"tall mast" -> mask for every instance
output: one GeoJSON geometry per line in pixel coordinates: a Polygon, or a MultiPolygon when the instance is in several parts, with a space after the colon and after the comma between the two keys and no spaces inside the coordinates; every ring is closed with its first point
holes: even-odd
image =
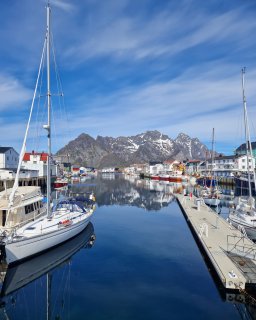
{"type": "MultiPolygon", "coordinates": [[[[247,167],[248,179],[249,191],[249,195],[250,199],[252,197],[251,182],[251,177],[249,167],[249,155],[251,155],[251,166],[253,166],[253,162],[251,146],[250,135],[248,120],[247,110],[247,106],[245,94],[245,68],[246,67],[242,68],[242,87],[243,99],[244,117],[245,129],[246,151],[247,167]]],[[[253,167],[254,179],[254,183],[255,181],[255,176],[254,169],[253,167]]]]}
{"type": "Polygon", "coordinates": [[[49,2],[48,1],[47,8],[47,95],[48,117],[48,122],[45,128],[47,130],[48,144],[48,150],[47,171],[47,215],[49,219],[51,215],[50,205],[51,201],[50,202],[51,192],[51,101],[50,80],[50,15],[51,11],[49,2]]]}
{"type": "Polygon", "coordinates": [[[214,153],[214,129],[213,127],[212,138],[212,145],[211,160],[211,175],[210,188],[212,188],[213,182],[213,169],[214,153]]]}

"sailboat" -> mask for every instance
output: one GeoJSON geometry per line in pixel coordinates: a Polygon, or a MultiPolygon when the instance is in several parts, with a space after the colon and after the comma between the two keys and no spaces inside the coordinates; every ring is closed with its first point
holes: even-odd
{"type": "MultiPolygon", "coordinates": [[[[40,64],[37,84],[41,70],[42,63],[46,50],[47,72],[47,100],[48,120],[47,124],[42,127],[47,130],[48,144],[47,175],[47,208],[46,215],[40,218],[36,218],[20,227],[14,229],[2,239],[2,245],[4,245],[6,261],[9,264],[13,264],[43,252],[64,242],[72,238],[81,232],[88,224],[95,209],[95,204],[86,207],[83,203],[74,199],[69,199],[60,201],[53,208],[51,202],[51,173],[50,169],[51,161],[51,108],[50,65],[51,27],[50,23],[51,9],[48,1],[47,8],[47,27],[42,56],[40,64]]],[[[33,108],[31,108],[25,137],[27,134],[33,108]]],[[[21,158],[24,153],[26,142],[25,138],[21,151],[21,158]]],[[[33,101],[36,94],[34,93],[33,101]]]]}
{"type": "Polygon", "coordinates": [[[94,228],[92,223],[90,222],[84,230],[78,235],[72,239],[57,247],[52,249],[41,255],[32,258],[24,262],[7,268],[1,292],[1,297],[6,296],[16,291],[25,286],[36,279],[47,273],[69,259],[78,251],[83,247],[90,248],[93,244],[95,240],[94,228]]]}
{"type": "MultiPolygon", "coordinates": [[[[70,297],[72,285],[72,280],[70,283],[70,277],[72,270],[73,258],[80,250],[85,249],[87,250],[92,248],[96,238],[93,225],[91,221],[84,230],[80,234],[61,245],[48,251],[41,255],[32,258],[24,262],[7,268],[2,274],[3,280],[0,297],[0,318],[6,319],[15,318],[23,309],[28,297],[26,293],[34,292],[33,299],[34,306],[30,306],[26,313],[27,317],[35,319],[40,318],[44,318],[44,312],[47,319],[60,319],[65,318],[66,312],[70,311],[70,304],[64,302],[70,301],[70,297]],[[57,277],[61,273],[61,280],[57,277]],[[46,304],[43,303],[45,300],[46,304]]],[[[85,252],[79,254],[84,256],[85,252]]]]}
{"type": "Polygon", "coordinates": [[[213,173],[214,159],[214,129],[213,127],[212,140],[212,144],[211,161],[210,180],[210,185],[209,189],[206,185],[202,190],[201,195],[204,200],[205,204],[209,205],[210,206],[217,206],[220,204],[220,200],[219,198],[220,194],[218,189],[216,185],[216,183],[214,183],[213,173]]]}
{"type": "Polygon", "coordinates": [[[248,237],[254,240],[256,239],[256,215],[255,200],[252,195],[251,182],[252,178],[255,186],[255,174],[251,143],[250,137],[250,133],[248,119],[246,99],[245,92],[245,79],[244,81],[245,73],[245,67],[242,70],[242,87],[243,99],[244,121],[245,129],[246,149],[247,169],[249,193],[249,197],[245,197],[241,196],[236,199],[236,207],[230,210],[229,216],[228,218],[231,223],[236,227],[243,227],[248,237]],[[251,164],[251,170],[249,169],[251,164]]]}

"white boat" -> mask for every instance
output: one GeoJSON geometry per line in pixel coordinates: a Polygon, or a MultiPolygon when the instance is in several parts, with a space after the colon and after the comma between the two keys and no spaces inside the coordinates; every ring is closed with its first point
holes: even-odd
{"type": "Polygon", "coordinates": [[[206,204],[210,206],[219,206],[220,204],[220,194],[218,189],[208,188],[206,187],[201,190],[201,195],[200,195],[203,199],[205,203],[206,204]]]}
{"type": "MultiPolygon", "coordinates": [[[[43,252],[64,242],[72,238],[81,232],[88,225],[91,216],[95,208],[95,204],[86,207],[81,203],[72,199],[64,201],[60,201],[56,206],[52,208],[51,199],[51,176],[50,167],[51,161],[50,156],[48,156],[47,167],[47,215],[30,222],[21,227],[13,229],[11,233],[6,236],[2,241],[5,247],[5,254],[7,263],[12,264],[43,252]]],[[[48,1],[47,8],[47,29],[42,56],[37,80],[40,78],[42,63],[46,50],[47,70],[47,94],[48,116],[48,121],[44,128],[47,132],[48,142],[48,154],[51,155],[51,105],[50,70],[50,47],[51,43],[50,18],[51,9],[48,1]]],[[[33,101],[31,109],[24,141],[21,151],[21,158],[24,152],[26,143],[26,137],[28,130],[33,108],[33,101]]],[[[36,96],[38,80],[37,81],[34,96],[36,96]]]]}
{"type": "MultiPolygon", "coordinates": [[[[65,313],[70,311],[69,303],[66,303],[67,293],[66,288],[72,288],[72,280],[70,283],[70,276],[72,261],[72,256],[82,249],[90,249],[93,245],[96,238],[94,232],[93,223],[89,223],[87,227],[78,235],[72,239],[57,247],[50,250],[43,254],[11,267],[6,268],[6,265],[1,264],[1,276],[3,276],[2,283],[0,303],[0,310],[1,318],[10,319],[11,314],[17,314],[15,301],[19,301],[19,305],[24,300],[25,304],[27,298],[24,299],[24,293],[29,291],[31,293],[31,284],[34,289],[38,298],[46,301],[45,308],[40,305],[40,315],[46,314],[46,319],[59,319],[64,317],[65,313]],[[61,275],[62,281],[58,282],[54,281],[54,277],[61,271],[61,275]],[[58,294],[58,300],[54,294],[55,290],[52,290],[55,283],[57,284],[58,294]],[[29,284],[30,288],[26,288],[29,284]]],[[[35,313],[28,310],[26,314],[28,318],[35,318],[35,313]]],[[[80,254],[85,254],[85,251],[80,254]]]]}
{"type": "Polygon", "coordinates": [[[90,248],[93,244],[96,238],[94,233],[94,229],[92,223],[89,223],[85,229],[78,235],[72,239],[57,247],[53,249],[49,250],[45,253],[41,255],[35,257],[12,267],[8,267],[4,280],[1,292],[2,297],[10,294],[16,291],[25,286],[29,283],[40,277],[44,274],[48,273],[61,264],[71,258],[71,256],[84,247],[90,248]]]}
{"type": "Polygon", "coordinates": [[[44,215],[46,212],[46,208],[43,202],[43,196],[40,187],[36,186],[22,186],[17,188],[14,195],[13,202],[12,206],[9,205],[13,189],[14,188],[10,188],[0,192],[0,233],[4,234],[11,231],[14,228],[27,222],[32,220],[36,217],[44,215]]]}
{"type": "Polygon", "coordinates": [[[244,86],[244,81],[245,67],[242,70],[242,80],[243,102],[245,131],[246,147],[247,165],[248,181],[249,193],[249,197],[238,197],[236,200],[236,204],[235,208],[231,209],[228,218],[231,223],[236,227],[242,229],[246,232],[247,236],[256,241],[256,215],[255,200],[252,196],[252,185],[251,180],[253,180],[255,186],[256,185],[255,180],[255,172],[253,167],[250,173],[249,162],[249,157],[253,159],[249,128],[247,110],[245,93],[244,86]]]}

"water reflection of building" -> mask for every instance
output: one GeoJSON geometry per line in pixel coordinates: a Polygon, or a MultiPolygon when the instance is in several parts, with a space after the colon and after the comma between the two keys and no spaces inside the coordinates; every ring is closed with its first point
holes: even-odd
{"type": "Polygon", "coordinates": [[[113,172],[102,172],[101,175],[102,179],[107,180],[115,180],[117,173],[113,172]]]}
{"type": "Polygon", "coordinates": [[[141,180],[130,175],[125,175],[118,173],[108,175],[98,175],[93,184],[83,185],[72,185],[72,193],[76,195],[93,191],[96,196],[97,205],[126,205],[135,206],[149,210],[159,210],[163,207],[168,205],[174,198],[173,194],[174,184],[168,183],[170,184],[160,183],[156,184],[156,182],[148,180],[141,180]]]}

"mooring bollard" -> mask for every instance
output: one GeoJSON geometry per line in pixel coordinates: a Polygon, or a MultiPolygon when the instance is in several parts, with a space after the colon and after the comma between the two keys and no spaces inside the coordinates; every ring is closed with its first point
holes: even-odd
{"type": "Polygon", "coordinates": [[[196,206],[198,211],[200,211],[201,200],[200,199],[196,199],[196,206]]]}

